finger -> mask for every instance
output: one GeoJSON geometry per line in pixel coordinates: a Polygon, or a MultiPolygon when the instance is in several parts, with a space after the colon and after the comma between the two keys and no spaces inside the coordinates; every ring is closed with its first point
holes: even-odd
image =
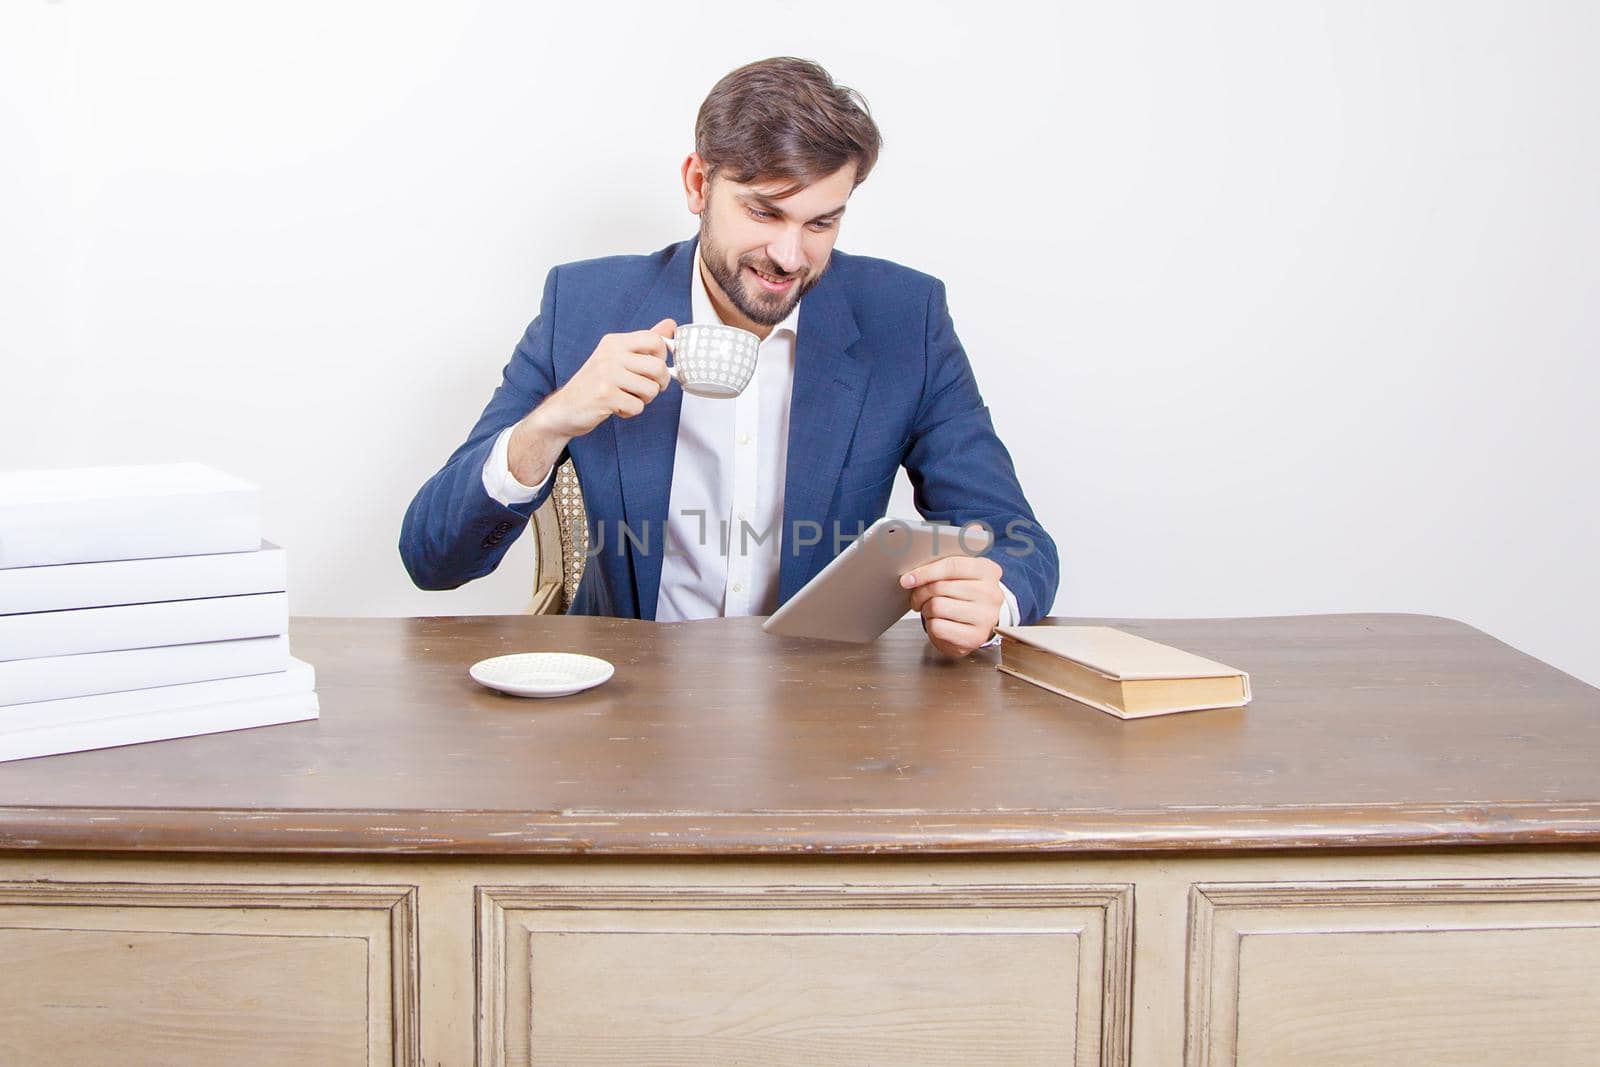
{"type": "Polygon", "coordinates": [[[650,331],[660,336],[667,337],[674,337],[676,326],[675,320],[669,318],[665,318],[650,328],[650,331]]]}
{"type": "MultiPolygon", "coordinates": [[[[939,593],[932,587],[941,583],[930,582],[910,590],[910,598],[912,607],[920,611],[922,606],[939,593]]],[[[946,584],[957,580],[945,580],[946,584]]]]}
{"type": "Polygon", "coordinates": [[[901,577],[901,584],[908,589],[913,589],[924,582],[946,581],[946,579],[960,579],[967,581],[986,578],[992,565],[998,575],[998,566],[991,560],[971,555],[948,555],[944,558],[923,565],[901,577]]]}
{"type": "Polygon", "coordinates": [[[1003,572],[997,563],[985,557],[954,555],[937,560],[902,575],[901,584],[903,588],[913,588],[926,582],[949,579],[990,580],[998,581],[1003,572]]]}
{"type": "Polygon", "coordinates": [[[623,364],[624,369],[631,373],[648,377],[655,381],[661,388],[665,388],[670,379],[666,364],[662,358],[652,355],[630,353],[624,357],[623,364]]]}
{"type": "MultiPolygon", "coordinates": [[[[670,332],[665,334],[653,329],[620,335],[626,352],[657,357],[664,359],[667,354],[667,348],[663,337],[671,336],[670,332]]],[[[667,323],[672,320],[662,320],[667,323]]]]}
{"type": "Polygon", "coordinates": [[[997,612],[968,601],[955,600],[944,597],[934,597],[925,604],[921,610],[924,619],[930,622],[939,619],[960,623],[975,627],[991,626],[997,618],[997,612]]]}
{"type": "Polygon", "coordinates": [[[910,591],[911,608],[920,611],[922,606],[935,597],[948,594],[939,592],[938,586],[961,588],[964,592],[948,598],[972,603],[997,615],[1004,598],[998,585],[985,582],[969,581],[947,582],[925,584],[910,591]],[[976,595],[964,590],[978,589],[976,595]]]}
{"type": "Polygon", "coordinates": [[[626,392],[618,392],[615,397],[611,406],[614,413],[623,418],[631,418],[641,413],[645,406],[645,401],[626,392]]]}
{"type": "Polygon", "coordinates": [[[655,398],[661,392],[662,386],[651,376],[633,373],[624,373],[617,383],[617,387],[626,393],[638,398],[647,403],[655,398]]]}
{"type": "Polygon", "coordinates": [[[997,603],[1003,599],[997,585],[984,581],[969,579],[938,579],[925,582],[913,588],[912,597],[915,604],[934,596],[946,596],[956,599],[983,602],[992,600],[997,603]]]}
{"type": "Polygon", "coordinates": [[[958,658],[968,654],[982,644],[987,637],[980,638],[979,632],[976,628],[944,619],[934,619],[927,623],[926,628],[928,635],[938,649],[947,655],[958,658]]]}

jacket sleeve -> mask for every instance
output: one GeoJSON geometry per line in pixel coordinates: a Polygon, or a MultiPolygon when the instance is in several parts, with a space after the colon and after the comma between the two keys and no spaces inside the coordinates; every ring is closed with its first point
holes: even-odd
{"type": "Polygon", "coordinates": [[[925,380],[905,462],[919,512],[928,520],[956,525],[983,522],[996,538],[987,555],[1002,567],[1004,584],[1015,595],[1022,625],[1032,624],[1050,612],[1060,578],[1056,545],[1038,522],[1020,486],[1011,457],[997,435],[948,311],[944,283],[935,282],[927,303],[925,380]]]}
{"type": "MultiPolygon", "coordinates": [[[[520,420],[556,388],[552,338],[558,287],[558,269],[552,269],[546,279],[539,315],[530,324],[503,371],[503,379],[464,442],[417,492],[404,516],[399,543],[400,555],[413,582],[421,589],[451,589],[492,572],[548,494],[555,479],[548,479],[532,501],[506,506],[493,499],[485,490],[482,472],[499,433],[520,420]]],[[[555,466],[569,457],[565,449],[555,466]]]]}

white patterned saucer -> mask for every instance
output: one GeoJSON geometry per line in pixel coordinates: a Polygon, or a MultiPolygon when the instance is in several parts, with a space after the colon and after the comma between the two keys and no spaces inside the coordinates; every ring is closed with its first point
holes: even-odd
{"type": "Polygon", "coordinates": [[[611,678],[614,672],[614,665],[605,659],[574,653],[519,653],[490,658],[475,663],[469,670],[470,677],[482,685],[511,695],[529,697],[556,697],[572,694],[597,686],[611,678]]]}

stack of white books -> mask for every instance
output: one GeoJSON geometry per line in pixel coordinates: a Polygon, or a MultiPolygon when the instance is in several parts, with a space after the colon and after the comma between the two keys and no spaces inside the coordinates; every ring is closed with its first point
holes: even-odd
{"type": "Polygon", "coordinates": [[[257,487],[199,463],[148,466],[0,472],[0,761],[314,719],[319,715],[313,668],[289,654],[286,559],[282,548],[263,542],[257,487]]]}

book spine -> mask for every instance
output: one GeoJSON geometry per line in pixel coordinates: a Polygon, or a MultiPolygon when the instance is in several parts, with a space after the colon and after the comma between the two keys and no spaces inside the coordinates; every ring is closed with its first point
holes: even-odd
{"type": "Polygon", "coordinates": [[[311,665],[291,657],[287,669],[273,673],[36,702],[0,707],[0,734],[156,711],[292,695],[312,691],[315,684],[315,673],[311,665]]]}
{"type": "Polygon", "coordinates": [[[1131,717],[1121,709],[1079,693],[1075,693],[1052,683],[1044,681],[1029,673],[1025,673],[1014,666],[1002,662],[996,665],[998,670],[1068,699],[1123,719],[1131,717]]]}
{"type": "Polygon", "coordinates": [[[285,591],[287,587],[286,553],[278,546],[262,543],[255,551],[0,569],[0,615],[206,598],[285,591]]]}
{"type": "Polygon", "coordinates": [[[287,634],[288,610],[286,593],[261,594],[9,615],[0,615],[0,661],[287,634]]]}
{"type": "Polygon", "coordinates": [[[261,542],[259,491],[251,486],[208,491],[93,500],[80,498],[0,507],[0,569],[225,552],[245,552],[257,548],[261,542]]]}
{"type": "Polygon", "coordinates": [[[4,706],[286,671],[290,661],[288,637],[276,636],[8,661],[0,662],[0,722],[4,722],[4,706]]]}
{"type": "Polygon", "coordinates": [[[321,709],[315,691],[267,698],[138,713],[107,719],[56,725],[11,733],[0,733],[0,762],[229,731],[317,719],[321,709]]]}

